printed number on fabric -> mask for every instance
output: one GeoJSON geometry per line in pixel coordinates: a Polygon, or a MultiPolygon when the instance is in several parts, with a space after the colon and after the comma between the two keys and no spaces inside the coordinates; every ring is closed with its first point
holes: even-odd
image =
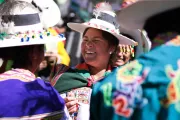
{"type": "Polygon", "coordinates": [[[165,69],[166,69],[166,74],[171,81],[168,86],[167,91],[167,96],[168,98],[161,101],[164,106],[167,107],[171,104],[175,104],[175,108],[179,113],[180,111],[180,60],[178,60],[178,68],[177,70],[173,70],[173,67],[171,65],[167,65],[165,69]]]}
{"type": "Polygon", "coordinates": [[[142,90],[141,86],[140,86],[145,79],[149,72],[149,68],[142,69],[143,67],[138,61],[134,61],[121,68],[117,71],[116,78],[116,90],[113,94],[113,100],[112,102],[115,109],[116,114],[126,117],[130,117],[131,116],[133,112],[133,108],[137,107],[141,107],[145,105],[147,102],[147,100],[143,98],[142,97],[142,90]],[[142,75],[141,73],[140,75],[141,72],[142,71],[142,75]]]}

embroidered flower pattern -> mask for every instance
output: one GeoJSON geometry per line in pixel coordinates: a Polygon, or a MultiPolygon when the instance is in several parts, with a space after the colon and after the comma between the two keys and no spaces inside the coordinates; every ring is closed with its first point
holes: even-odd
{"type": "Polygon", "coordinates": [[[173,70],[173,67],[171,65],[167,65],[166,68],[166,74],[169,78],[171,81],[168,86],[167,91],[167,99],[164,99],[160,102],[166,107],[167,107],[171,104],[175,104],[175,108],[179,113],[180,111],[180,60],[178,60],[178,68],[177,70],[173,70]]]}
{"type": "Polygon", "coordinates": [[[134,61],[129,64],[128,64],[120,69],[118,70],[117,79],[118,80],[119,80],[124,83],[130,83],[134,81],[135,79],[139,74],[142,69],[142,65],[140,64],[139,63],[136,59],[135,61],[134,61]]]}
{"type": "Polygon", "coordinates": [[[142,70],[142,65],[137,61],[135,61],[131,63],[118,70],[117,75],[116,86],[116,90],[113,94],[113,106],[115,109],[116,114],[126,117],[130,117],[131,116],[133,112],[133,108],[137,107],[141,107],[145,105],[147,102],[147,100],[142,97],[142,90],[141,86],[140,86],[145,79],[149,72],[149,68],[146,68],[142,70]],[[140,74],[141,70],[143,72],[140,74]]]}

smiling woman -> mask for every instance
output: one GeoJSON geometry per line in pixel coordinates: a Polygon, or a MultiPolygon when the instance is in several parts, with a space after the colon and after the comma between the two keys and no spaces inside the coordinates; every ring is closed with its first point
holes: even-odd
{"type": "Polygon", "coordinates": [[[133,45],[137,45],[137,43],[129,38],[128,38],[119,33],[119,26],[116,20],[116,15],[111,6],[107,3],[102,2],[96,5],[93,15],[95,16],[88,22],[82,23],[70,23],[66,24],[72,29],[83,34],[83,39],[81,45],[81,52],[84,59],[84,63],[79,64],[72,68],[66,69],[62,69],[65,71],[61,71],[57,75],[50,83],[57,89],[59,93],[63,95],[69,112],[71,113],[73,118],[76,119],[76,116],[78,116],[78,120],[89,120],[89,107],[91,91],[91,88],[93,84],[105,77],[110,73],[112,69],[111,62],[111,58],[113,51],[114,53],[118,44],[133,45]]]}
{"type": "MultiPolygon", "coordinates": [[[[115,50],[118,43],[118,39],[109,33],[104,31],[93,28],[88,28],[84,33],[83,39],[81,47],[82,56],[83,56],[85,63],[93,67],[90,67],[92,74],[94,74],[98,73],[98,71],[102,69],[106,69],[107,68],[107,64],[109,64],[109,60],[111,56],[111,55],[115,50]]],[[[103,75],[99,76],[102,77],[103,75]]]]}

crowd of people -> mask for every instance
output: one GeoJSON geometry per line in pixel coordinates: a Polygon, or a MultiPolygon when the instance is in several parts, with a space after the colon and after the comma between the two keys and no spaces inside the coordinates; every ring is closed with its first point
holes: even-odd
{"type": "Polygon", "coordinates": [[[180,89],[179,85],[180,81],[180,45],[179,27],[180,1],[164,0],[148,1],[150,0],[125,0],[121,2],[120,10],[116,11],[113,9],[112,5],[106,2],[100,2],[95,5],[91,17],[88,21],[82,23],[76,22],[68,22],[66,26],[81,35],[81,43],[75,47],[80,50],[82,56],[81,62],[74,66],[69,63],[73,60],[68,54],[65,45],[68,41],[66,41],[66,28],[61,26],[64,22],[61,18],[61,13],[58,4],[61,1],[45,0],[15,0],[0,0],[0,92],[0,119],[14,120],[18,119],[27,120],[132,120],[180,120],[180,89]]]}

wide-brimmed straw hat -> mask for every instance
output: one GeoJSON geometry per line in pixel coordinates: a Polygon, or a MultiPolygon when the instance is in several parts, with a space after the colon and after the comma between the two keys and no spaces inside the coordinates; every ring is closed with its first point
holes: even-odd
{"type": "Polygon", "coordinates": [[[52,34],[51,32],[44,28],[43,24],[40,18],[39,11],[31,4],[27,2],[21,1],[7,1],[0,5],[1,10],[0,11],[0,48],[6,47],[21,46],[30,45],[45,44],[54,41],[58,41],[65,40],[65,38],[63,34],[52,34]],[[8,6],[8,4],[12,4],[11,8],[12,13],[7,15],[5,9],[2,8],[6,8],[3,6],[8,6]],[[19,9],[16,5],[18,4],[24,6],[28,4],[29,4],[30,7],[19,7],[19,9]],[[24,9],[28,14],[24,13],[26,12],[20,12],[19,14],[18,10],[21,11],[19,10],[24,9]],[[33,11],[31,12],[27,12],[28,11],[33,11]],[[17,14],[16,12],[17,10],[17,14]]]}
{"type": "Polygon", "coordinates": [[[180,7],[180,1],[178,0],[134,0],[132,4],[120,10],[117,16],[119,20],[118,20],[121,25],[122,26],[126,28],[126,27],[134,29],[142,29],[144,25],[146,20],[152,16],[159,14],[166,11],[180,7]]]}
{"type": "Polygon", "coordinates": [[[114,11],[113,11],[111,6],[107,3],[106,2],[102,2],[102,3],[97,4],[95,9],[94,10],[93,14],[94,16],[90,21],[83,23],[70,23],[66,24],[72,29],[78,32],[82,33],[84,32],[86,28],[94,28],[102,30],[108,32],[113,35],[118,39],[120,44],[131,45],[136,46],[138,43],[129,38],[126,37],[121,34],[121,29],[119,29],[119,25],[116,20],[116,15],[114,11]]]}

